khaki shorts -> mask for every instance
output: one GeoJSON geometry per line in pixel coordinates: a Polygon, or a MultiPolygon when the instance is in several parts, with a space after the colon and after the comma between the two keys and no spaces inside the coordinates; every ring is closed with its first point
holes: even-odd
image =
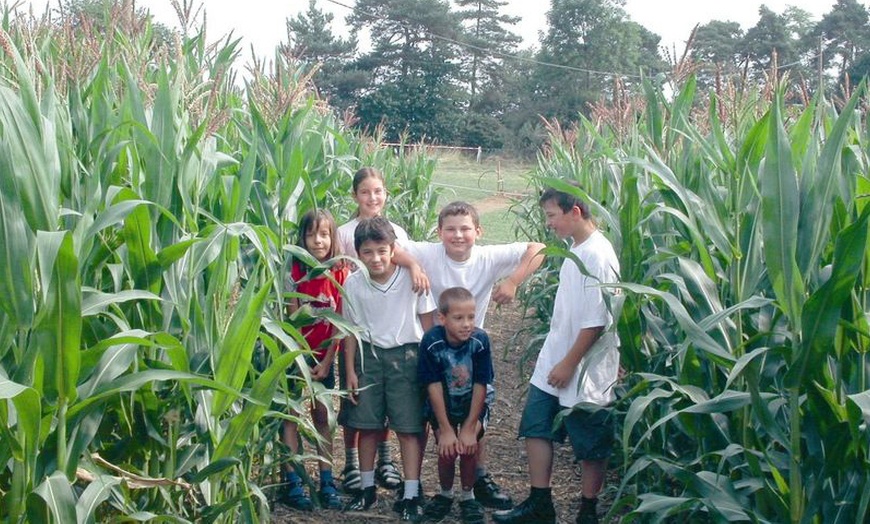
{"type": "Polygon", "coordinates": [[[355,367],[359,382],[357,404],[348,409],[347,426],[362,430],[382,430],[387,420],[391,429],[398,433],[421,433],[423,428],[423,397],[417,378],[418,344],[408,344],[393,348],[381,348],[365,342],[358,352],[355,361],[355,367]]]}

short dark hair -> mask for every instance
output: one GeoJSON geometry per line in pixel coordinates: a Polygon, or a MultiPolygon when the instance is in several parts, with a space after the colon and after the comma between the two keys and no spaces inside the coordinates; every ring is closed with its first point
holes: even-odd
{"type": "Polygon", "coordinates": [[[392,224],[387,219],[381,216],[374,217],[360,220],[354,232],[354,247],[358,254],[361,245],[367,241],[373,241],[379,243],[387,243],[391,246],[395,243],[396,237],[392,224]]]}
{"type": "Polygon", "coordinates": [[[451,306],[456,303],[470,301],[475,302],[473,294],[467,289],[463,287],[452,287],[443,291],[440,296],[438,302],[438,311],[444,315],[448,314],[451,306]]]}
{"type": "Polygon", "coordinates": [[[322,223],[327,223],[330,231],[331,244],[326,258],[332,258],[337,255],[338,245],[338,240],[335,221],[329,210],[322,209],[311,209],[302,216],[299,223],[297,245],[307,250],[305,239],[308,232],[316,230],[322,223]]]}
{"type": "Polygon", "coordinates": [[[446,218],[452,216],[470,216],[475,227],[479,227],[480,224],[478,212],[474,206],[464,201],[456,201],[448,204],[440,211],[438,218],[438,227],[441,228],[445,219],[446,218]]]}
{"type": "MultiPolygon", "coordinates": [[[[565,213],[569,212],[575,206],[579,208],[584,219],[590,219],[590,213],[588,204],[574,194],[563,191],[551,187],[547,187],[541,194],[539,200],[539,204],[543,205],[546,201],[554,201],[557,206],[565,213]]],[[[580,185],[575,182],[567,182],[578,189],[582,189],[580,185]]]]}

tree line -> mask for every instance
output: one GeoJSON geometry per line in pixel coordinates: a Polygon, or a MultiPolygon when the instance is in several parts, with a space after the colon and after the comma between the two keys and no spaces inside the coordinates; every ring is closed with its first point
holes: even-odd
{"type": "Polygon", "coordinates": [[[696,75],[700,85],[710,89],[725,82],[744,86],[784,77],[796,88],[810,93],[824,87],[839,90],[858,83],[870,67],[870,26],[867,8],[856,0],[840,0],[818,21],[802,8],[788,7],[780,14],[762,4],[756,24],[745,32],[736,21],[715,20],[695,28],[684,51],[663,49],[660,36],[628,17],[623,0],[550,0],[545,28],[536,47],[521,47],[521,39],[514,30],[520,18],[506,15],[504,0],[356,0],[345,21],[351,32],[345,37],[336,35],[333,15],[319,8],[315,0],[311,0],[307,11],[287,20],[287,40],[280,49],[302,67],[318,68],[312,79],[322,97],[338,110],[352,116],[356,126],[366,129],[380,128],[388,140],[423,140],[460,145],[510,149],[517,152],[535,151],[543,135],[541,117],[569,123],[589,113],[594,103],[607,103],[618,90],[634,91],[645,77],[658,85],[675,80],[672,73],[678,62],[696,75]],[[361,47],[359,34],[367,34],[371,45],[361,47]]]}

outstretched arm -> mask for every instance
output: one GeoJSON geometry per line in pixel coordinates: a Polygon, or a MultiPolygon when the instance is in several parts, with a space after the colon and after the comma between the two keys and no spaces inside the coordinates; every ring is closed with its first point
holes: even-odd
{"type": "Polygon", "coordinates": [[[540,267],[544,259],[543,255],[538,253],[546,246],[544,244],[535,242],[529,242],[517,268],[505,279],[500,282],[495,288],[493,292],[492,298],[497,304],[501,305],[509,303],[515,298],[517,289],[522,282],[523,282],[540,267]]]}

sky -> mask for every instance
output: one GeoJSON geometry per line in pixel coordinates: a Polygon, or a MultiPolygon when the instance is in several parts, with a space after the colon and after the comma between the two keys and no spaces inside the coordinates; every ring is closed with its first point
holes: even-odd
{"type": "MultiPolygon", "coordinates": [[[[816,21],[835,4],[834,0],[626,0],[625,8],[631,19],[662,37],[662,45],[681,54],[692,28],[697,24],[703,24],[713,19],[737,21],[746,30],[757,22],[759,5],[764,4],[779,14],[790,4],[808,11],[816,21]]],[[[252,47],[259,56],[269,58],[278,43],[286,39],[286,19],[306,10],[310,0],[192,0],[196,6],[202,4],[207,15],[208,39],[214,40],[232,31],[235,36],[243,39],[243,48],[248,52],[252,47]]],[[[524,47],[537,46],[539,32],[546,28],[546,13],[550,3],[543,0],[508,0],[504,11],[522,19],[514,29],[524,40],[524,47]]],[[[136,6],[149,9],[157,20],[172,27],[178,27],[178,20],[169,0],[136,0],[136,6]]],[[[335,30],[338,35],[344,30],[344,20],[350,9],[341,5],[352,6],[355,0],[316,0],[318,8],[335,14],[335,30]]],[[[41,12],[47,5],[56,6],[59,0],[26,0],[21,3],[27,8],[32,5],[36,12],[41,12]]]]}

